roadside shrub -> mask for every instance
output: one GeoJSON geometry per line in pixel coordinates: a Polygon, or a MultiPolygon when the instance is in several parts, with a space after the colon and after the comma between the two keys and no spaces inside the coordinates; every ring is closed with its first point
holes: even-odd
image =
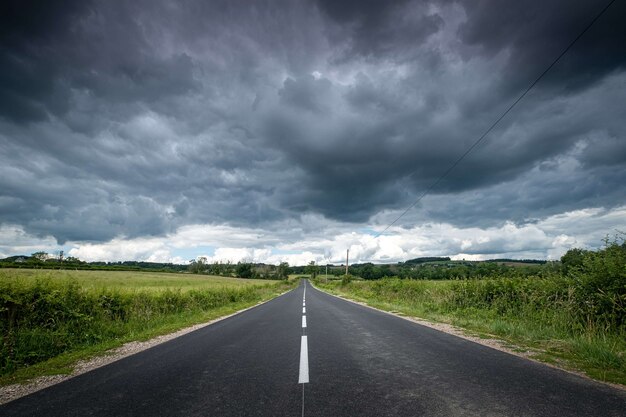
{"type": "Polygon", "coordinates": [[[550,326],[568,334],[595,333],[626,334],[626,243],[607,242],[604,248],[595,252],[575,250],[565,255],[569,271],[566,275],[558,268],[544,268],[536,276],[498,276],[485,278],[453,280],[437,285],[434,281],[410,280],[395,278],[386,278],[374,281],[352,282],[351,277],[341,279],[341,285],[344,290],[363,298],[385,303],[419,306],[429,311],[462,313],[480,311],[493,317],[500,317],[515,321],[526,320],[544,326],[550,326]]]}
{"type": "Polygon", "coordinates": [[[215,288],[183,292],[179,290],[124,292],[112,290],[91,290],[85,289],[72,282],[54,282],[49,279],[38,279],[34,283],[23,280],[12,280],[0,281],[0,376],[20,368],[37,363],[71,350],[125,337],[129,334],[142,332],[180,314],[192,314],[204,312],[233,303],[260,300],[264,291],[273,285],[215,288]]]}
{"type": "Polygon", "coordinates": [[[349,284],[353,279],[352,275],[348,274],[344,274],[342,277],[341,281],[341,285],[344,286],[349,284]]]}
{"type": "Polygon", "coordinates": [[[583,254],[581,264],[569,271],[575,282],[575,293],[578,303],[578,313],[588,327],[598,326],[609,331],[618,330],[626,330],[626,243],[619,244],[616,240],[609,243],[607,239],[605,248],[597,252],[588,251],[583,254]]]}

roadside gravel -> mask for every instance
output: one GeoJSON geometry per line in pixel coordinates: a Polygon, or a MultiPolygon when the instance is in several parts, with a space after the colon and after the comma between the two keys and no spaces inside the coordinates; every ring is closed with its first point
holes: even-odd
{"type": "Polygon", "coordinates": [[[259,302],[255,305],[228,315],[203,323],[191,326],[169,334],[156,337],[146,341],[136,341],[127,343],[120,347],[106,352],[102,355],[83,360],[76,363],[71,374],[63,375],[43,376],[22,384],[14,384],[0,387],[0,404],[6,403],[77,376],[119,360],[126,357],[194,331],[243,312],[269,301],[259,302]]]}
{"type": "Polygon", "coordinates": [[[317,289],[329,295],[388,314],[443,332],[504,352],[543,364],[543,365],[558,369],[604,384],[626,391],[626,386],[619,384],[603,381],[595,380],[584,373],[564,366],[558,366],[558,364],[548,363],[537,359],[537,355],[544,353],[542,350],[517,346],[497,338],[487,338],[473,334],[469,331],[447,323],[427,321],[422,319],[405,315],[397,311],[388,311],[377,308],[365,303],[342,295],[334,294],[314,286],[317,289]]]}

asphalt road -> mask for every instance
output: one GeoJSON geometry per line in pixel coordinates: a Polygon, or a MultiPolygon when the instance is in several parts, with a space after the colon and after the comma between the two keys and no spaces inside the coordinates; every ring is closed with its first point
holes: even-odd
{"type": "Polygon", "coordinates": [[[399,318],[329,296],[304,283],[299,288],[260,306],[106,366],[1,406],[0,416],[372,416],[626,416],[626,392],[452,336],[399,318]]]}

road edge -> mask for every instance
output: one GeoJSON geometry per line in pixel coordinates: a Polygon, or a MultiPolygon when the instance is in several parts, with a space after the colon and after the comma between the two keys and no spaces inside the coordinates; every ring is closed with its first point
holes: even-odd
{"type": "MultiPolygon", "coordinates": [[[[511,343],[501,339],[494,338],[486,339],[468,334],[469,330],[446,323],[434,322],[421,318],[404,315],[381,309],[372,306],[364,302],[349,298],[344,296],[334,294],[317,287],[310,280],[309,282],[314,289],[333,297],[405,320],[438,331],[467,340],[474,343],[540,364],[546,366],[578,376],[590,381],[611,387],[626,392],[626,386],[619,384],[595,379],[580,371],[564,368],[551,363],[541,361],[531,356],[526,352],[519,352],[507,347],[506,344],[511,345],[511,343]]],[[[529,351],[533,348],[523,347],[518,348],[529,351]]],[[[541,352],[536,350],[534,352],[541,352]]]]}
{"type": "Polygon", "coordinates": [[[24,383],[13,384],[0,387],[0,405],[2,405],[81,375],[141,352],[184,335],[240,314],[272,301],[300,287],[296,286],[269,299],[221,317],[216,318],[204,323],[200,323],[180,329],[174,332],[158,336],[145,341],[131,341],[121,346],[82,360],[77,361],[72,372],[66,375],[54,375],[37,377],[24,383]]]}

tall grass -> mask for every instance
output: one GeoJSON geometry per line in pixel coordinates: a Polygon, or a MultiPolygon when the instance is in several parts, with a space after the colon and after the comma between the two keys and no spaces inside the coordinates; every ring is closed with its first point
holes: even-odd
{"type": "Polygon", "coordinates": [[[587,251],[575,251],[576,258],[565,273],[556,271],[533,277],[495,277],[479,279],[440,281],[385,279],[377,281],[365,281],[317,282],[323,288],[361,300],[380,308],[399,311],[419,317],[449,322],[473,330],[497,335],[522,346],[538,348],[543,352],[538,357],[550,361],[565,361],[569,366],[580,369],[599,379],[626,384],[626,244],[607,243],[606,248],[595,252],[587,251]]]}
{"type": "Polygon", "coordinates": [[[626,384],[626,330],[616,317],[603,313],[594,316],[589,313],[597,307],[590,301],[595,297],[583,298],[575,278],[555,277],[551,279],[537,278],[502,278],[454,281],[422,281],[393,278],[376,281],[355,281],[343,284],[339,281],[317,283],[321,288],[365,302],[376,307],[409,315],[453,324],[483,334],[495,335],[523,347],[537,349],[544,352],[537,357],[550,362],[562,362],[569,367],[582,370],[597,379],[626,384]]]}
{"type": "Polygon", "coordinates": [[[0,376],[9,374],[19,369],[47,360],[63,353],[79,350],[120,339],[129,340],[135,335],[141,335],[168,322],[177,321],[182,326],[195,321],[205,313],[229,305],[252,304],[272,295],[289,284],[268,284],[252,286],[223,286],[182,291],[178,289],[150,290],[131,290],[115,288],[86,288],[73,281],[47,278],[0,280],[0,376]]]}

